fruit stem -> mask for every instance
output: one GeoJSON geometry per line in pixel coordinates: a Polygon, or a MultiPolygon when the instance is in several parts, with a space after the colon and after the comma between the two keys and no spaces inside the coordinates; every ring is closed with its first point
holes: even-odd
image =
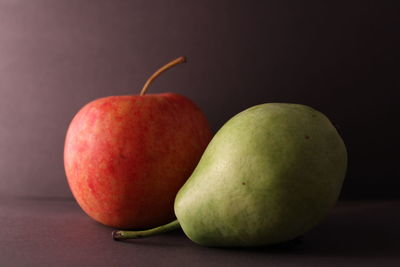
{"type": "Polygon", "coordinates": [[[169,69],[178,64],[187,62],[186,61],[186,57],[182,56],[180,57],[175,59],[165,65],[159,69],[154,73],[148,79],[144,85],[140,92],[140,96],[143,96],[146,92],[149,86],[153,81],[156,78],[163,72],[169,69]]]}
{"type": "Polygon", "coordinates": [[[127,231],[117,230],[112,232],[112,236],[114,240],[136,239],[140,238],[149,237],[155,235],[164,233],[175,230],[180,228],[180,223],[179,225],[178,219],[167,224],[161,226],[146,230],[140,231],[127,231]]]}

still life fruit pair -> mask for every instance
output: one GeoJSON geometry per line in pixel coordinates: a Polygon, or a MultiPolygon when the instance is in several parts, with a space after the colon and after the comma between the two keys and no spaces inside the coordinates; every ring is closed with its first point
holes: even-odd
{"type": "Polygon", "coordinates": [[[270,103],[253,106],[241,112],[226,122],[214,136],[202,111],[190,99],[174,93],[146,94],[148,87],[159,74],[187,60],[181,56],[167,64],[154,73],[145,84],[140,95],[114,96],[94,100],[83,107],[75,116],[70,124],[65,141],[64,162],[67,179],[73,195],[82,209],[93,219],[105,225],[125,230],[113,231],[113,237],[117,240],[145,237],[181,228],[191,240],[201,245],[215,247],[246,247],[276,244],[291,240],[309,231],[325,218],[338,199],[346,173],[347,155],[345,144],[336,129],[324,114],[306,105],[283,103],[270,103]]]}

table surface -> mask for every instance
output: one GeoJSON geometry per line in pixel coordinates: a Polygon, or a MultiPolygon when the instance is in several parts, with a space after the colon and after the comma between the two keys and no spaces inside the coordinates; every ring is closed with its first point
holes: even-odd
{"type": "Polygon", "coordinates": [[[245,249],[226,249],[202,247],[192,242],[180,231],[144,239],[122,242],[113,241],[111,237],[112,229],[98,224],[85,215],[74,201],[66,199],[14,198],[0,198],[0,266],[172,266],[400,266],[400,201],[340,202],[330,214],[319,226],[308,233],[299,241],[287,247],[268,247],[245,249]]]}

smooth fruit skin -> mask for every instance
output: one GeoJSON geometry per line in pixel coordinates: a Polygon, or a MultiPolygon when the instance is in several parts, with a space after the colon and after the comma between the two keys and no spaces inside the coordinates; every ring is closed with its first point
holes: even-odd
{"type": "Polygon", "coordinates": [[[78,112],[70,124],[65,141],[64,162],[68,183],[75,198],[83,210],[95,220],[108,226],[122,228],[147,228],[166,223],[174,219],[173,203],[177,192],[191,174],[211,138],[211,132],[207,120],[198,107],[188,99],[178,94],[167,93],[141,96],[117,96],[102,98],[89,103],[78,112]]]}
{"type": "Polygon", "coordinates": [[[310,107],[296,104],[270,103],[252,107],[240,113],[227,122],[216,134],[207,148],[194,172],[178,193],[175,202],[175,212],[185,234],[196,243],[207,246],[255,246],[273,244],[293,239],[313,228],[324,218],[337,201],[345,175],[347,162],[347,152],[341,137],[326,116],[310,107]]]}

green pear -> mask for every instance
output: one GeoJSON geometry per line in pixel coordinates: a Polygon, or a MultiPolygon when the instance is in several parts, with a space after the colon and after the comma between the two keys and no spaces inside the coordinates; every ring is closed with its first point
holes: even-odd
{"type": "Polygon", "coordinates": [[[343,141],[336,129],[325,115],[305,105],[280,103],[269,103],[252,107],[238,114],[228,121],[216,134],[206,149],[199,163],[191,176],[177,194],[174,207],[177,221],[151,230],[127,233],[119,231],[114,233],[114,238],[121,239],[146,236],[180,227],[191,240],[201,245],[223,247],[242,247],[266,245],[279,243],[293,239],[305,233],[317,225],[337,202],[345,175],[347,162],[347,152],[343,141]]]}

